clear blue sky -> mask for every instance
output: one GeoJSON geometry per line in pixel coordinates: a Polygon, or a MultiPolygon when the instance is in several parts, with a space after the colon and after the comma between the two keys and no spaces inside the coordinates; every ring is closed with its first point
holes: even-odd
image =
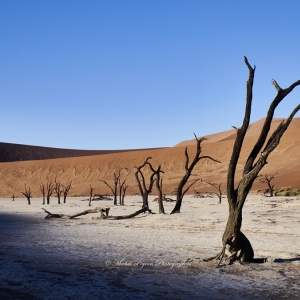
{"type": "MultiPolygon", "coordinates": [[[[249,74],[242,58],[246,55],[251,65],[256,65],[252,122],[265,116],[269,104],[276,94],[275,88],[271,84],[272,77],[284,88],[300,78],[300,0],[268,1],[166,0],[94,0],[50,0],[46,1],[0,0],[0,57],[1,141],[5,142],[76,149],[124,149],[172,146],[183,140],[193,138],[193,132],[200,136],[230,129],[231,125],[240,126],[244,112],[245,98],[245,83],[249,74]]],[[[277,108],[276,117],[287,117],[290,112],[300,101],[300,86],[277,108]]]]}

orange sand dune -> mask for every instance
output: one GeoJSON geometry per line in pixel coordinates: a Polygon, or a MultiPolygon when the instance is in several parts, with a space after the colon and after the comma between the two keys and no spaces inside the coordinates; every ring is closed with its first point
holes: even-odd
{"type": "Polygon", "coordinates": [[[74,157],[95,155],[115,153],[131,151],[136,151],[136,149],[124,150],[81,150],[67,149],[55,148],[36,146],[26,145],[7,143],[0,143],[0,162],[24,161],[27,160],[35,160],[50,159],[59,158],[74,157]]]}
{"type": "MultiPolygon", "coordinates": [[[[88,195],[90,183],[94,189],[94,193],[110,193],[109,188],[99,181],[103,179],[112,184],[113,173],[116,169],[125,167],[134,170],[134,166],[142,164],[147,157],[152,156],[151,162],[155,168],[162,163],[163,175],[163,187],[164,193],[169,194],[178,184],[184,173],[185,158],[184,153],[184,147],[178,146],[170,148],[140,150],[87,156],[51,159],[0,163],[0,197],[8,197],[13,195],[21,196],[20,191],[24,189],[24,185],[31,188],[34,196],[40,196],[39,184],[55,178],[63,184],[73,181],[73,187],[69,194],[88,195]]],[[[279,146],[269,157],[269,164],[264,167],[261,173],[278,173],[274,181],[276,187],[283,187],[300,188],[300,159],[299,155],[300,135],[300,117],[292,121],[290,127],[284,135],[279,146]]],[[[229,131],[207,136],[213,138],[203,144],[203,155],[208,155],[222,162],[218,163],[207,160],[203,160],[196,166],[191,179],[202,178],[204,182],[197,182],[194,187],[200,191],[212,191],[213,189],[205,183],[205,179],[217,183],[223,183],[222,188],[226,190],[226,181],[227,169],[234,141],[229,131]]],[[[242,151],[237,171],[237,177],[241,174],[243,165],[255,142],[263,121],[259,120],[250,126],[242,151]]],[[[128,194],[137,193],[138,189],[134,176],[130,172],[122,171],[122,178],[127,178],[128,194]]],[[[187,145],[190,156],[194,156],[195,150],[194,141],[190,141],[190,145],[187,145]]],[[[268,188],[264,185],[255,182],[253,190],[268,188]]],[[[273,130],[282,119],[275,119],[272,125],[273,130]]],[[[150,175],[148,170],[145,175],[150,175]]],[[[152,193],[156,193],[155,187],[152,193]]]]}
{"type": "MultiPolygon", "coordinates": [[[[220,142],[218,141],[229,140],[234,140],[236,137],[236,131],[235,129],[232,129],[218,133],[212,134],[205,136],[208,139],[203,143],[220,142]]],[[[250,124],[247,132],[246,137],[254,136],[258,136],[262,128],[265,118],[263,118],[251,124],[250,124]]],[[[281,118],[274,118],[272,123],[271,126],[270,132],[273,132],[276,127],[285,119],[281,118]]],[[[295,128],[299,128],[300,124],[300,118],[295,118],[290,125],[290,126],[289,130],[295,128]]],[[[195,139],[193,139],[189,140],[183,141],[176,145],[174,146],[185,146],[195,144],[195,139]]]]}

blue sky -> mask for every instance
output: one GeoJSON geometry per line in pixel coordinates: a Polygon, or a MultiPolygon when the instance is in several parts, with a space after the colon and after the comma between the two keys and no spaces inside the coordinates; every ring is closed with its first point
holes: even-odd
{"type": "MultiPolygon", "coordinates": [[[[229,1],[124,0],[88,1],[66,0],[37,1],[25,0],[0,0],[0,61],[1,141],[5,142],[76,149],[125,149],[172,146],[183,140],[193,138],[193,132],[200,136],[230,129],[232,125],[240,126],[243,118],[245,99],[245,83],[249,74],[242,58],[246,55],[251,65],[256,65],[253,106],[251,122],[256,121],[265,116],[268,106],[277,93],[271,82],[273,77],[283,89],[300,78],[300,0],[280,1],[229,1]]],[[[287,117],[290,112],[300,101],[300,86],[277,108],[276,117],[287,117]]]]}

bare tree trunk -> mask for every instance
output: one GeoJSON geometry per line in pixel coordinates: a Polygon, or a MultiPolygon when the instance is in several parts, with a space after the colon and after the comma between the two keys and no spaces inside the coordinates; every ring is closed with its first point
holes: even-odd
{"type": "Polygon", "coordinates": [[[158,200],[159,212],[157,213],[161,214],[165,214],[164,205],[163,207],[163,202],[162,185],[162,179],[157,178],[156,182],[156,186],[158,190],[158,200]],[[161,181],[160,182],[160,183],[157,182],[161,181]]]}
{"type": "Polygon", "coordinates": [[[25,188],[24,192],[20,192],[27,198],[28,204],[28,205],[32,204],[30,202],[30,198],[32,197],[31,194],[30,186],[27,190],[26,186],[25,184],[25,188]]]}
{"type": "Polygon", "coordinates": [[[45,186],[42,182],[40,185],[40,191],[42,192],[43,202],[42,204],[45,205],[45,186]]]}
{"type": "Polygon", "coordinates": [[[149,208],[148,198],[149,194],[147,191],[145,191],[142,196],[143,201],[143,205],[142,208],[149,208]]]}
{"type": "Polygon", "coordinates": [[[58,204],[61,204],[60,199],[62,191],[61,186],[61,184],[60,183],[56,181],[56,177],[55,179],[55,183],[54,190],[56,194],[58,200],[58,204]]]}
{"type": "Polygon", "coordinates": [[[93,191],[93,189],[91,185],[90,186],[90,193],[89,202],[88,206],[91,206],[92,197],[93,191]]]}
{"type": "Polygon", "coordinates": [[[218,191],[216,194],[219,200],[219,204],[221,204],[222,200],[222,192],[221,187],[222,183],[218,185],[219,184],[213,183],[209,182],[211,181],[206,181],[206,183],[213,187],[217,189],[218,191]]]}
{"type": "Polygon", "coordinates": [[[209,159],[218,162],[220,162],[214,159],[209,156],[200,156],[202,151],[201,147],[201,143],[206,139],[203,137],[199,139],[198,139],[196,135],[194,134],[195,135],[196,143],[196,153],[194,158],[192,162],[189,167],[189,156],[186,147],[185,152],[186,161],[185,164],[185,174],[179,183],[177,190],[176,201],[175,206],[172,211],[171,214],[178,213],[180,213],[182,202],[184,196],[191,186],[195,184],[199,179],[194,180],[183,192],[183,189],[190,177],[194,168],[198,162],[202,159],[209,159]]]}
{"type": "Polygon", "coordinates": [[[150,168],[152,171],[156,176],[156,185],[158,192],[158,200],[159,210],[159,214],[163,214],[165,213],[163,203],[162,183],[162,180],[160,176],[160,173],[164,173],[161,169],[162,166],[160,164],[156,170],[153,167],[151,163],[147,162],[150,167],[150,168]]]}
{"type": "Polygon", "coordinates": [[[113,196],[113,199],[114,205],[117,205],[117,189],[121,174],[121,170],[123,169],[120,169],[116,171],[113,174],[114,188],[113,188],[104,180],[99,180],[102,182],[107,186],[109,187],[112,192],[113,196]]]}
{"type": "Polygon", "coordinates": [[[270,193],[270,197],[273,197],[274,191],[274,186],[269,185],[270,193]]]}
{"type": "Polygon", "coordinates": [[[65,186],[64,185],[62,189],[63,193],[63,203],[66,203],[67,196],[69,192],[70,188],[71,190],[72,184],[72,180],[69,185],[65,186]]]}
{"type": "Polygon", "coordinates": [[[277,173],[273,174],[267,174],[261,175],[259,176],[258,180],[262,183],[267,184],[269,188],[270,197],[273,197],[274,191],[274,185],[271,185],[271,181],[275,178],[275,176],[277,173]],[[262,178],[259,178],[261,177],[262,175],[262,178]]]}
{"type": "Polygon", "coordinates": [[[110,209],[110,208],[106,207],[108,208],[94,207],[96,208],[89,209],[82,212],[77,213],[72,215],[64,214],[60,214],[52,213],[43,208],[42,208],[47,214],[46,219],[51,218],[62,218],[73,219],[76,217],[77,217],[91,213],[98,213],[98,212],[102,213],[105,212],[107,217],[110,209]]]}
{"type": "Polygon", "coordinates": [[[124,185],[122,191],[123,189],[122,198],[122,204],[124,207],[124,200],[127,188],[128,188],[128,185],[124,185]]]}
{"type": "Polygon", "coordinates": [[[124,205],[122,202],[122,193],[123,187],[126,181],[126,178],[121,184],[121,180],[119,178],[119,204],[120,206],[124,205]]]}
{"type": "Polygon", "coordinates": [[[150,175],[150,182],[148,188],[146,186],[145,178],[143,173],[142,173],[141,169],[145,167],[146,164],[148,164],[149,166],[148,159],[151,159],[151,157],[148,157],[142,165],[138,167],[134,167],[138,170],[135,173],[136,179],[138,183],[139,189],[142,196],[143,201],[143,205],[142,208],[145,209],[149,209],[148,197],[149,195],[152,191],[153,184],[155,180],[154,177],[155,173],[152,173],[151,177],[150,175]],[[139,175],[141,176],[141,180],[140,181],[139,175]]]}
{"type": "Polygon", "coordinates": [[[155,173],[152,171],[153,172],[150,177],[149,180],[150,182],[148,187],[146,186],[146,182],[145,177],[142,171],[141,171],[147,164],[151,169],[149,161],[148,160],[152,158],[150,157],[148,157],[141,166],[137,167],[134,168],[136,168],[136,172],[131,171],[130,169],[125,169],[128,171],[134,174],[135,177],[139,188],[139,190],[143,200],[143,204],[142,209],[150,210],[149,208],[148,197],[152,190],[153,185],[156,179],[154,179],[155,173]]]}
{"type": "Polygon", "coordinates": [[[134,213],[130,214],[131,215],[119,216],[109,216],[105,217],[104,215],[104,219],[115,220],[128,219],[133,218],[142,213],[146,213],[147,211],[149,214],[149,209],[145,208],[143,208],[139,210],[134,213]]]}
{"type": "Polygon", "coordinates": [[[260,171],[266,163],[269,155],[278,145],[283,134],[286,130],[295,114],[300,108],[299,104],[290,115],[288,119],[282,122],[273,133],[266,144],[265,143],[269,132],[275,109],[282,99],[293,90],[293,88],[300,84],[299,80],[286,89],[281,89],[275,80],[272,80],[272,83],[275,87],[278,93],[270,106],[260,135],[245,164],[241,180],[240,180],[236,189],[234,185],[236,169],[238,161],[243,144],[244,138],[249,125],[252,101],[252,92],[255,67],[253,69],[245,56],[245,62],[249,71],[249,78],[247,82],[247,92],[245,113],[243,123],[241,128],[237,129],[237,136],[234,145],[233,150],[228,169],[227,180],[227,197],[229,205],[229,214],[225,230],[222,239],[223,247],[221,253],[214,258],[220,259],[219,266],[224,256],[227,245],[229,253],[225,256],[230,259],[236,259],[249,262],[254,261],[254,252],[251,243],[241,231],[242,221],[242,210],[247,196],[252,186],[260,171]]]}
{"type": "Polygon", "coordinates": [[[55,187],[52,181],[47,181],[46,188],[47,195],[46,193],[47,202],[48,206],[50,203],[50,198],[54,192],[55,188],[55,187]]]}
{"type": "Polygon", "coordinates": [[[116,187],[113,194],[114,200],[114,205],[117,206],[117,189],[116,187]]]}

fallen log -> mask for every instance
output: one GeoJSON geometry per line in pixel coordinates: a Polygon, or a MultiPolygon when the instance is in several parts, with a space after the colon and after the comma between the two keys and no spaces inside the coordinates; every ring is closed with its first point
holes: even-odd
{"type": "MultiPolygon", "coordinates": [[[[92,199],[91,201],[95,201],[108,200],[113,200],[112,198],[105,195],[95,194],[92,199]]],[[[87,199],[83,199],[80,201],[90,201],[90,199],[88,198],[87,199]]]]}
{"type": "MultiPolygon", "coordinates": [[[[165,197],[165,195],[162,196],[163,201],[170,202],[174,202],[177,201],[171,198],[165,197]]],[[[152,202],[158,202],[159,198],[155,198],[155,200],[154,198],[152,202]]]]}
{"type": "Polygon", "coordinates": [[[102,217],[106,217],[104,215],[105,212],[107,218],[110,208],[106,207],[107,208],[97,207],[95,208],[94,208],[86,210],[85,211],[70,215],[68,214],[62,214],[52,213],[43,208],[42,208],[47,214],[48,215],[44,218],[46,219],[51,218],[60,218],[71,219],[84,215],[91,213],[98,213],[100,212],[102,217]]]}
{"type": "Polygon", "coordinates": [[[145,212],[152,214],[154,213],[148,208],[143,208],[129,215],[117,216],[107,216],[109,215],[102,217],[105,219],[111,220],[115,220],[128,219],[133,218],[138,215],[142,213],[147,213],[145,212]]]}

